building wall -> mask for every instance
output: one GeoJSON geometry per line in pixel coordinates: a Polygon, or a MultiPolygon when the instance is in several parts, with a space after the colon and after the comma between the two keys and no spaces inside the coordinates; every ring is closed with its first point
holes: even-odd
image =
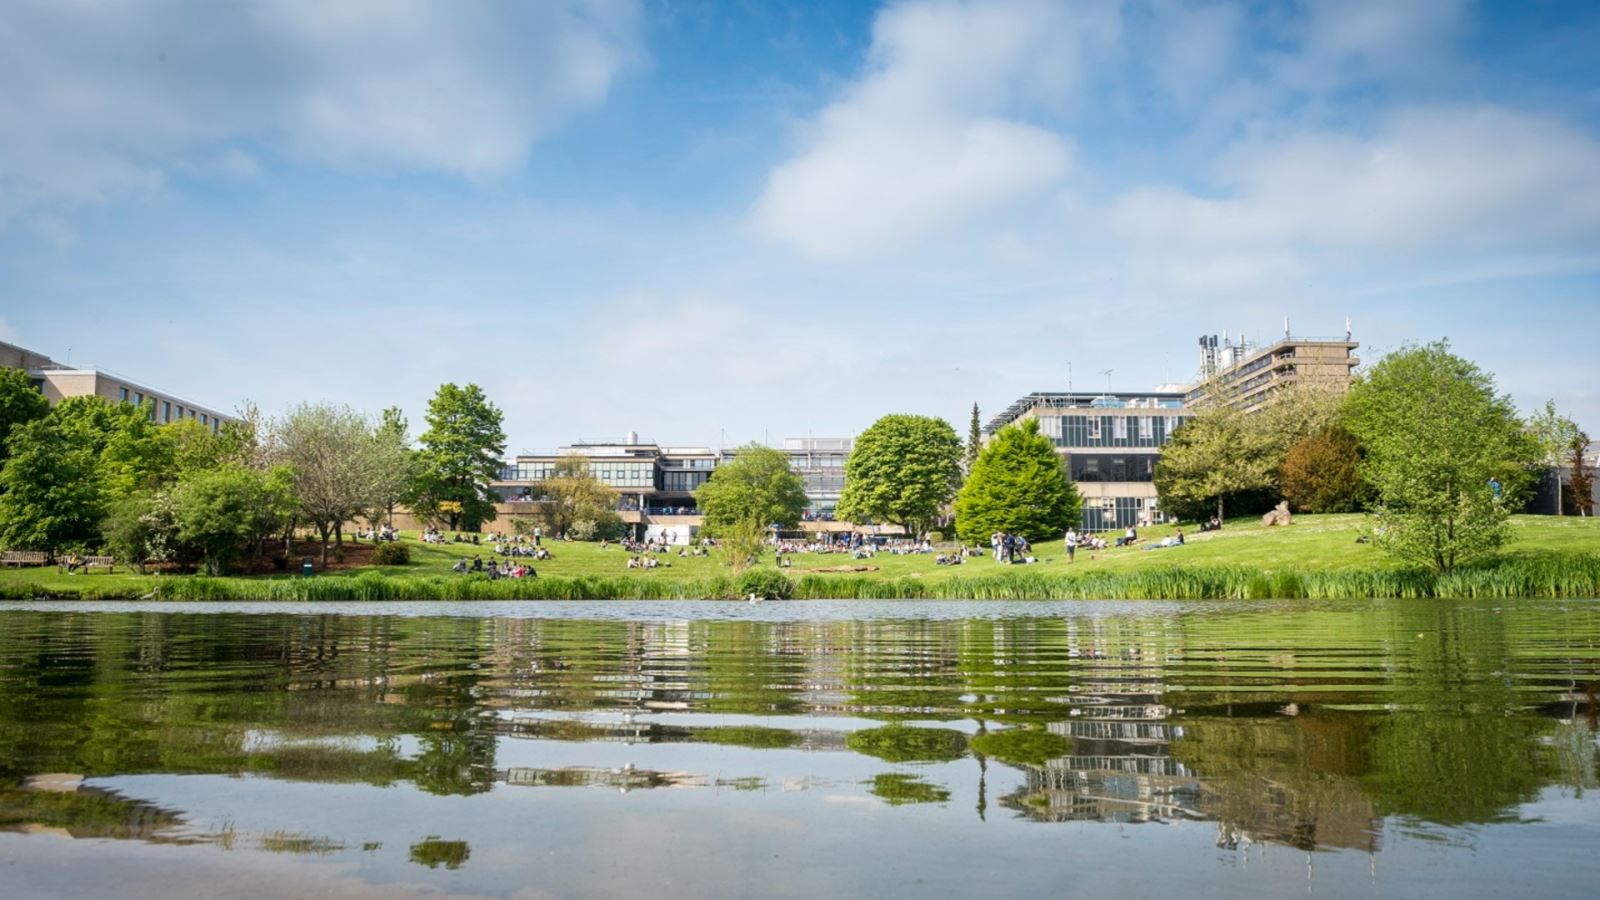
{"type": "Polygon", "coordinates": [[[42,393],[53,406],[70,397],[98,396],[111,402],[154,403],[153,420],[163,424],[183,418],[193,418],[216,430],[223,422],[234,421],[233,417],[210,408],[198,406],[168,393],[156,391],[100,370],[91,368],[69,368],[56,363],[46,356],[11,344],[0,342],[0,367],[25,369],[36,380],[42,393]]]}
{"type": "Polygon", "coordinates": [[[1203,403],[1218,393],[1229,395],[1231,402],[1249,413],[1261,408],[1273,392],[1295,383],[1313,383],[1341,392],[1348,390],[1351,376],[1360,359],[1354,353],[1360,344],[1349,340],[1294,339],[1290,338],[1251,353],[1236,365],[1221,371],[1213,378],[1196,386],[1187,394],[1186,401],[1191,405],[1203,403]]]}
{"type": "Polygon", "coordinates": [[[51,359],[41,354],[8,343],[0,342],[0,367],[32,370],[54,365],[51,359]]]}

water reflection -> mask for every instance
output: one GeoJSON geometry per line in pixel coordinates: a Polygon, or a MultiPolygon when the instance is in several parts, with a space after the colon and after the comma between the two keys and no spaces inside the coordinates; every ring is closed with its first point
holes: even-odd
{"type": "MultiPolygon", "coordinates": [[[[1231,851],[1256,844],[1380,853],[1394,828],[1412,833],[1522,820],[1525,806],[1552,791],[1581,800],[1600,781],[1596,691],[1600,678],[1600,605],[1543,604],[1208,605],[1189,611],[1167,607],[1008,618],[748,621],[189,614],[178,612],[0,612],[0,830],[216,846],[306,857],[384,855],[383,846],[404,847],[408,865],[444,873],[475,868],[484,838],[434,828],[417,799],[414,838],[396,840],[302,808],[289,783],[402,788],[445,798],[558,789],[620,793],[675,791],[772,807],[788,794],[881,805],[888,815],[983,823],[1001,812],[1018,823],[1212,822],[1215,846],[1231,851]],[[181,776],[248,778],[252,801],[283,820],[242,827],[223,787],[192,788],[181,776]],[[42,788],[41,773],[82,775],[68,790],[42,788]]],[[[1592,827],[1600,818],[1592,802],[1580,816],[1592,827]]],[[[592,799],[564,814],[606,809],[592,799]]],[[[825,821],[825,807],[806,808],[809,821],[825,821]]]]}

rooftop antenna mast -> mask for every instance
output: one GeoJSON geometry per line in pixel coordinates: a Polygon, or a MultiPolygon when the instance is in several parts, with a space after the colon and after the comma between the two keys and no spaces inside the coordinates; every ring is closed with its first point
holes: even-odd
{"type": "Polygon", "coordinates": [[[1110,399],[1111,387],[1111,376],[1114,370],[1109,368],[1106,370],[1101,370],[1100,373],[1106,377],[1107,382],[1105,395],[1103,395],[1106,399],[1110,399]]]}

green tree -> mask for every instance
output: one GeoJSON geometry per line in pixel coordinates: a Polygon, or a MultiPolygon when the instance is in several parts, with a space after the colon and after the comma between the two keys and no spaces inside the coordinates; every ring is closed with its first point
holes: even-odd
{"type": "Polygon", "coordinates": [[[972,409],[964,461],[964,471],[970,473],[978,460],[982,447],[980,412],[978,404],[974,402],[972,409]]]}
{"type": "Polygon", "coordinates": [[[169,492],[131,496],[113,504],[101,526],[105,547],[119,563],[128,565],[142,573],[147,562],[181,562],[181,547],[175,510],[169,492]]]}
{"type": "Polygon", "coordinates": [[[1539,412],[1529,418],[1527,425],[1529,433],[1539,449],[1542,465],[1556,470],[1557,515],[1564,515],[1565,504],[1561,495],[1563,488],[1559,468],[1568,461],[1573,443],[1581,433],[1581,429],[1571,418],[1559,414],[1553,400],[1549,400],[1539,412]]]}
{"type": "Polygon", "coordinates": [[[474,383],[462,387],[446,382],[430,402],[426,418],[428,429],[420,436],[419,473],[416,510],[426,516],[443,515],[451,529],[478,530],[483,522],[493,520],[495,498],[488,485],[500,476],[506,441],[500,412],[474,383]],[[459,504],[458,508],[440,505],[449,502],[459,504]]]}
{"type": "Polygon", "coordinates": [[[153,422],[153,401],[143,406],[111,402],[97,396],[69,397],[55,407],[47,417],[72,446],[90,453],[96,460],[95,481],[108,503],[139,493],[152,491],[171,483],[177,476],[176,447],[169,434],[153,422]]]}
{"type": "Polygon", "coordinates": [[[1007,426],[995,434],[979,456],[954,504],[959,537],[970,543],[985,544],[996,531],[1022,535],[1034,543],[1051,540],[1078,522],[1082,500],[1050,438],[1040,433],[1038,420],[1032,418],[1007,426]]]}
{"type": "Polygon", "coordinates": [[[229,464],[219,468],[195,472],[180,482],[173,491],[172,503],[179,541],[194,550],[208,574],[219,575],[264,534],[274,531],[276,523],[294,506],[287,470],[263,472],[229,464]]]}
{"type": "Polygon", "coordinates": [[[316,527],[322,543],[322,564],[327,565],[330,537],[342,553],[342,525],[370,512],[382,502],[383,461],[379,457],[379,442],[365,417],[348,407],[305,403],[291,409],[272,429],[278,460],[290,467],[300,519],[316,527]]]}
{"type": "Polygon", "coordinates": [[[1385,357],[1353,385],[1348,401],[1349,428],[1367,450],[1360,472],[1377,494],[1374,535],[1377,545],[1394,555],[1445,572],[1471,559],[1492,554],[1509,538],[1508,509],[1522,495],[1541,451],[1524,427],[1508,397],[1496,393],[1493,377],[1451,352],[1446,341],[1420,346],[1408,346],[1385,357]],[[1501,496],[1496,496],[1490,481],[1501,484],[1501,496]]]}
{"type": "Polygon", "coordinates": [[[391,407],[384,410],[373,437],[377,480],[374,516],[392,524],[395,508],[414,499],[419,466],[416,451],[411,448],[408,423],[400,407],[391,407]]]}
{"type": "Polygon", "coordinates": [[[546,530],[553,536],[587,533],[587,537],[609,537],[613,535],[620,520],[615,511],[619,496],[617,491],[594,476],[587,458],[577,454],[566,454],[557,459],[547,477],[538,485],[539,497],[538,515],[546,530]]]}
{"type": "Polygon", "coordinates": [[[808,504],[803,479],[790,467],[787,456],[779,450],[751,443],[738,448],[731,459],[721,464],[695,494],[708,534],[719,535],[737,523],[754,522],[763,529],[776,525],[786,529],[797,526],[808,504]]]}
{"type": "Polygon", "coordinates": [[[50,416],[15,427],[8,440],[10,455],[0,472],[0,547],[55,552],[98,545],[106,506],[96,473],[97,457],[92,447],[74,443],[50,416]]]}
{"type": "Polygon", "coordinates": [[[45,417],[50,409],[48,401],[31,380],[23,369],[0,369],[0,466],[4,463],[8,453],[6,445],[9,436],[15,428],[45,417]]]}
{"type": "Polygon", "coordinates": [[[881,418],[859,436],[846,463],[845,483],[836,512],[838,518],[858,522],[872,521],[900,525],[913,535],[927,530],[956,493],[961,477],[962,442],[950,424],[943,419],[905,414],[893,414],[881,418]]]}
{"type": "Polygon", "coordinates": [[[1277,461],[1268,444],[1267,431],[1251,427],[1244,413],[1228,403],[1216,403],[1204,407],[1177,429],[1163,449],[1153,475],[1162,510],[1181,517],[1201,518],[1213,505],[1218,519],[1225,517],[1227,500],[1249,493],[1271,490],[1276,477],[1277,461]]]}
{"type": "Polygon", "coordinates": [[[1568,449],[1568,464],[1571,469],[1569,488],[1576,515],[1587,516],[1593,514],[1594,473],[1585,456],[1590,443],[1590,437],[1580,429],[1572,437],[1568,449]]]}
{"type": "Polygon", "coordinates": [[[1291,447],[1280,469],[1279,479],[1283,497],[1297,510],[1312,513],[1328,513],[1351,512],[1359,508],[1366,492],[1359,470],[1361,456],[1359,443],[1355,437],[1341,427],[1332,427],[1301,439],[1291,447]]]}

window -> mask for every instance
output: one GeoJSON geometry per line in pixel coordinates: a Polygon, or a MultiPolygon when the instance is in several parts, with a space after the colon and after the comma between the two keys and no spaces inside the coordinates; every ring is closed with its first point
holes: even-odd
{"type": "Polygon", "coordinates": [[[1087,419],[1088,429],[1088,440],[1093,441],[1097,441],[1101,440],[1101,421],[1100,417],[1090,417],[1087,419]]]}
{"type": "Polygon", "coordinates": [[[162,418],[163,424],[172,421],[172,404],[168,401],[163,401],[163,411],[162,418]]]}
{"type": "Polygon", "coordinates": [[[1128,428],[1127,417],[1119,416],[1113,418],[1113,426],[1114,438],[1119,441],[1126,441],[1128,437],[1128,428]]]}
{"type": "Polygon", "coordinates": [[[1143,441],[1151,441],[1154,439],[1153,418],[1149,416],[1138,417],[1138,430],[1139,438],[1143,441]]]}
{"type": "Polygon", "coordinates": [[[135,392],[134,396],[135,398],[135,405],[142,406],[144,403],[144,394],[141,392],[135,392]]]}
{"type": "Polygon", "coordinates": [[[208,425],[209,421],[208,416],[204,414],[200,415],[201,425],[208,425]]]}
{"type": "Polygon", "coordinates": [[[177,406],[177,418],[181,420],[185,415],[184,408],[181,404],[177,406]]]}
{"type": "Polygon", "coordinates": [[[125,403],[129,401],[129,389],[126,387],[121,387],[119,393],[119,398],[121,402],[125,403]]]}

